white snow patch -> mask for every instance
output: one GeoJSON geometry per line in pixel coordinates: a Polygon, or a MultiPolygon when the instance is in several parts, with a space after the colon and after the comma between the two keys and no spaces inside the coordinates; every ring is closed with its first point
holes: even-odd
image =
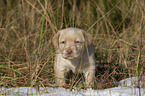
{"type": "MultiPolygon", "coordinates": [[[[0,87],[0,95],[9,96],[139,96],[139,89],[134,87],[135,86],[135,82],[137,78],[133,77],[132,78],[124,79],[120,81],[120,85],[118,87],[110,88],[102,90],[94,90],[90,88],[91,89],[84,90],[82,89],[78,91],[74,89],[71,92],[69,89],[59,88],[46,87],[46,90],[42,87],[39,88],[39,90],[34,89],[36,88],[24,87],[7,88],[2,87],[1,89],[0,87]],[[47,89],[47,93],[46,91],[47,89]]],[[[141,96],[145,96],[145,88],[140,88],[141,96]]],[[[140,83],[141,86],[145,83],[141,82],[140,83]]]]}

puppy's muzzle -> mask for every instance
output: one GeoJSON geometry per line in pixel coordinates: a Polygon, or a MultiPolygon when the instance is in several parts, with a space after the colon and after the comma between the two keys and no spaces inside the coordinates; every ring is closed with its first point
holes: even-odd
{"type": "Polygon", "coordinates": [[[67,49],[66,53],[67,51],[67,55],[71,55],[73,52],[74,51],[70,48],[68,49],[67,49]]]}

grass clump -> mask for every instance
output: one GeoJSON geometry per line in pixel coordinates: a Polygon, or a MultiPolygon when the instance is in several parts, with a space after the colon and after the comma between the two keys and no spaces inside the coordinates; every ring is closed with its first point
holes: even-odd
{"type": "Polygon", "coordinates": [[[93,35],[94,39],[93,43],[95,48],[96,62],[96,88],[106,88],[116,86],[113,82],[116,82],[122,79],[129,77],[133,77],[138,72],[140,76],[144,76],[145,60],[145,38],[144,25],[145,10],[144,9],[144,0],[118,0],[120,1],[112,0],[81,0],[83,1],[75,0],[67,0],[69,1],[61,0],[30,0],[12,0],[14,1],[1,0],[0,3],[0,82],[1,86],[7,87],[18,86],[54,86],[54,72],[53,68],[54,62],[54,48],[51,42],[51,39],[56,32],[61,29],[69,27],[78,27],[82,29],[86,30],[93,35]],[[138,53],[141,53],[140,59],[138,59],[138,53]],[[136,69],[136,63],[137,65],[138,69],[136,69]],[[139,64],[137,60],[139,60],[139,64]]]}

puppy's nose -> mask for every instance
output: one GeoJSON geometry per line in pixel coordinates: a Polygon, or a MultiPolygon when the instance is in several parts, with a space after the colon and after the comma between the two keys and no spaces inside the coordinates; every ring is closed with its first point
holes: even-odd
{"type": "Polygon", "coordinates": [[[72,52],[72,49],[68,48],[70,49],[67,49],[67,54],[72,54],[73,50],[72,52]]]}

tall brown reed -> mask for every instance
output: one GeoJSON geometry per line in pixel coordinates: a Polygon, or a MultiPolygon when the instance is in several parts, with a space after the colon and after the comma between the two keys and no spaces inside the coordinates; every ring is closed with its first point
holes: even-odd
{"type": "Polygon", "coordinates": [[[144,75],[145,51],[145,32],[142,33],[142,37],[140,37],[141,31],[145,27],[141,25],[144,20],[144,0],[137,1],[139,0],[81,0],[82,1],[76,0],[37,0],[12,0],[14,1],[1,0],[0,3],[0,81],[1,86],[7,87],[14,86],[54,86],[54,75],[53,71],[54,59],[54,47],[52,46],[51,39],[54,34],[60,29],[71,27],[78,27],[86,30],[93,35],[94,39],[93,43],[94,43],[96,58],[97,69],[96,70],[96,88],[105,88],[115,86],[114,81],[118,81],[124,78],[135,76],[137,60],[140,51],[142,55],[140,59],[141,61],[139,66],[139,70],[140,74],[144,75]],[[142,47],[139,47],[141,38],[142,40],[142,47]],[[36,80],[34,84],[32,84],[32,80],[36,80]],[[39,33],[43,31],[43,35],[39,33]]]}

